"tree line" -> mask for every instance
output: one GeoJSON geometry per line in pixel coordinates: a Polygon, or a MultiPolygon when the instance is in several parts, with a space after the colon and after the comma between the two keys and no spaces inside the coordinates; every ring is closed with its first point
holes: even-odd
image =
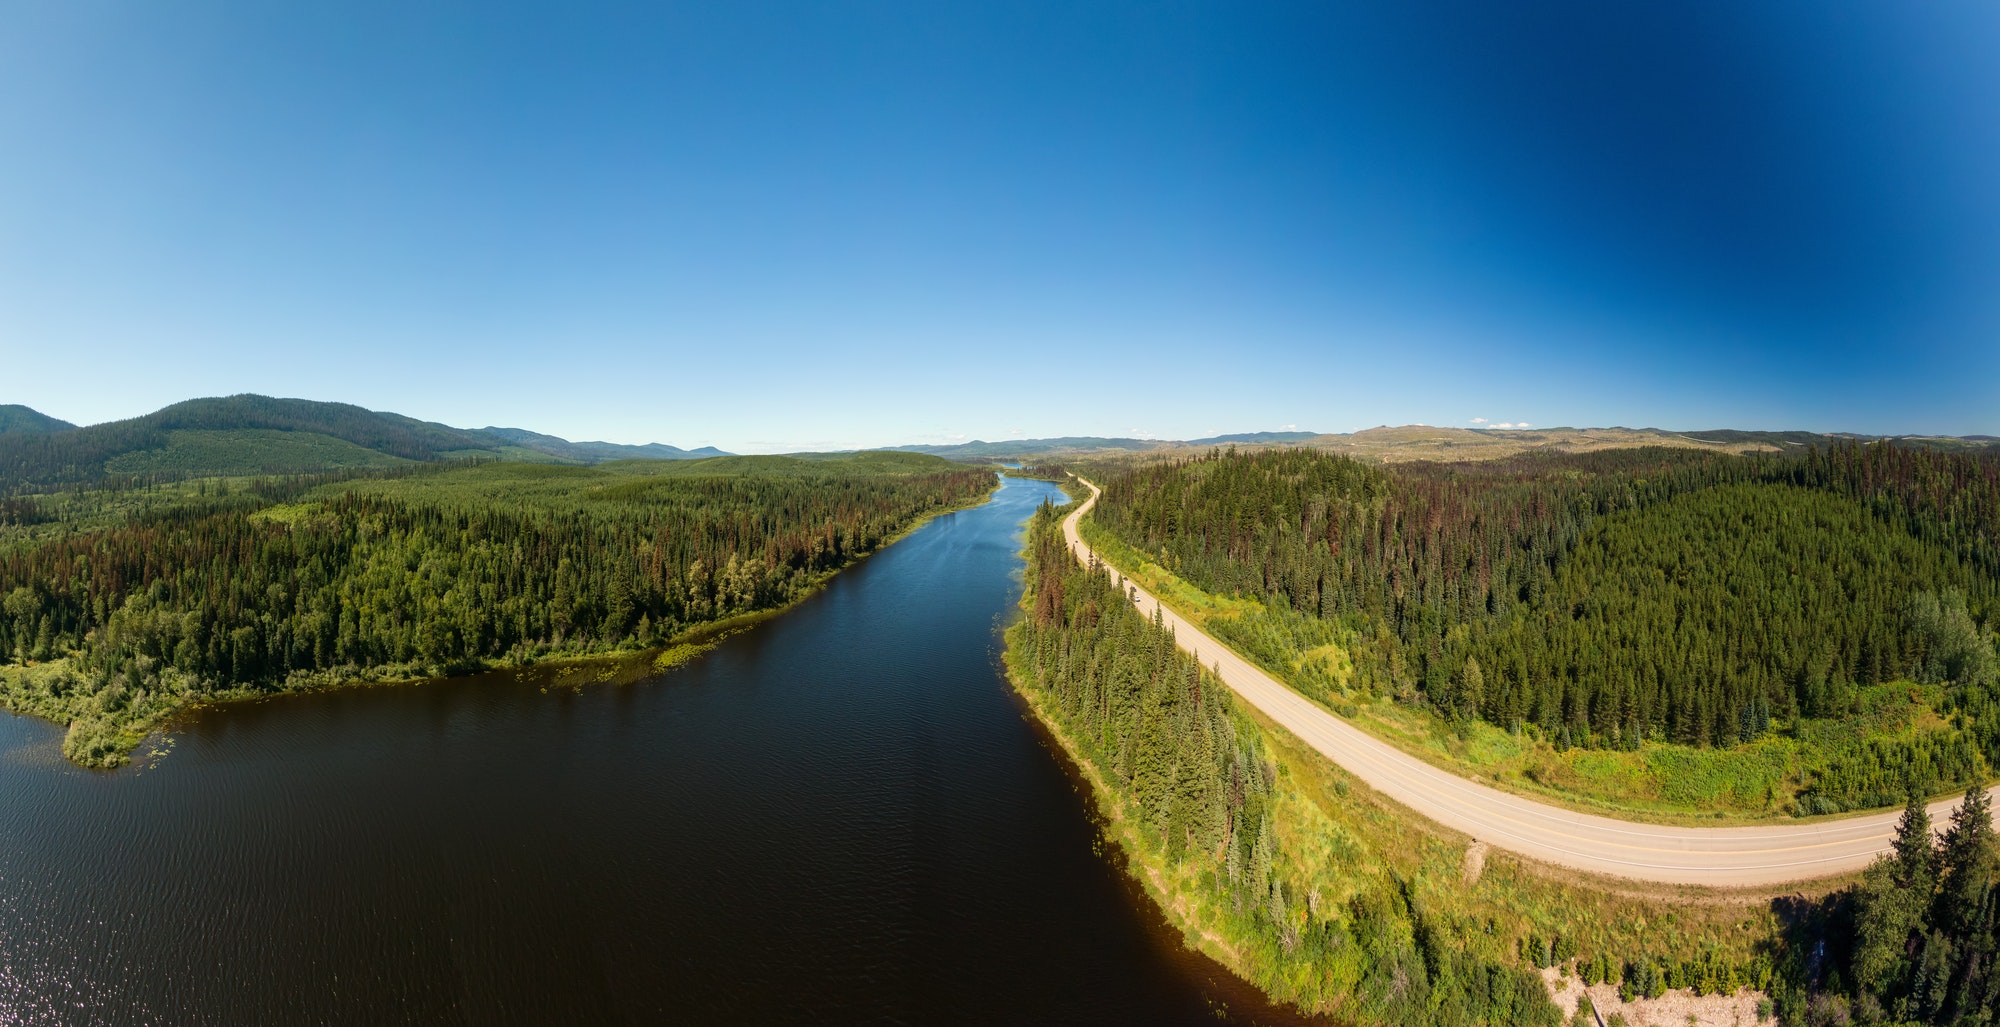
{"type": "MultiPolygon", "coordinates": [[[[0,655],[19,663],[66,659],[67,676],[39,680],[37,695],[5,695],[11,705],[89,719],[108,730],[128,722],[134,709],[157,713],[162,693],[183,699],[248,687],[277,689],[307,678],[389,666],[430,673],[659,642],[697,625],[788,603],[834,570],[875,549],[923,514],[962,504],[991,489],[990,472],[942,467],[928,473],[684,474],[508,502],[480,499],[478,489],[409,482],[394,496],[338,486],[327,497],[280,504],[258,495],[219,495],[145,512],[109,527],[68,532],[0,549],[0,655]]],[[[99,757],[117,759],[115,740],[98,731],[99,757]]]]}
{"type": "MultiPolygon", "coordinates": [[[[1531,725],[1559,744],[1634,747],[1647,738],[1720,746],[1755,736],[1785,717],[1843,715],[1861,686],[1894,679],[1957,683],[1961,703],[1979,698],[1995,681],[1991,625],[2000,591],[2000,461],[1969,454],[1841,442],[1797,456],[1741,456],[1674,449],[1637,449],[1585,455],[1533,455],[1483,463],[1377,466],[1318,451],[1224,452],[1137,467],[1107,480],[1095,518],[1117,538],[1207,591],[1259,597],[1285,617],[1299,612],[1339,628],[1355,662],[1353,687],[1428,703],[1448,718],[1481,718],[1509,730],[1531,725]]],[[[1882,790],[1863,783],[1828,802],[1849,803],[1882,790]]]]}

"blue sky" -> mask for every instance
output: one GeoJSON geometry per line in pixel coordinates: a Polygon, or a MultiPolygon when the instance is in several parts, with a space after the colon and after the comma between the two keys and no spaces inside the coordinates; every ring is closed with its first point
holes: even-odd
{"type": "Polygon", "coordinates": [[[2000,8],[1991,3],[1362,4],[784,3],[553,5],[487,3],[163,4],[0,0],[0,397],[83,423],[134,415],[185,397],[243,391],[342,400],[465,426],[506,423],[567,436],[763,451],[1062,434],[1195,435],[1286,426],[1340,432],[1382,423],[1638,425],[2000,434],[2000,46],[2000,8]]]}

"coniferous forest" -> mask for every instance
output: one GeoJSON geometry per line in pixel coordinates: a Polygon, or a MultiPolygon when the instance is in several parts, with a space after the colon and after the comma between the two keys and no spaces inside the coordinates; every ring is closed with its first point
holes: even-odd
{"type": "Polygon", "coordinates": [[[1308,450],[1209,455],[1109,475],[1094,518],[1117,538],[1205,591],[1252,598],[1334,628],[1353,661],[1352,676],[1337,687],[1419,703],[1452,720],[1478,718],[1510,731],[1532,730],[1560,747],[1635,748],[1647,740],[1727,747],[1801,718],[1838,718],[1860,711],[1860,690],[1890,680],[1943,686],[1958,727],[1940,727],[1852,754],[1820,773],[1804,812],[1897,804],[1911,787],[1931,793],[1979,778],[2000,761],[1994,626],[2000,607],[2000,462],[1990,457],[1881,444],[1839,443],[1801,455],[1735,455],[1646,448],[1577,456],[1529,456],[1485,463],[1373,465],[1308,450]]]}
{"type": "MultiPolygon", "coordinates": [[[[1097,517],[1119,539],[1206,590],[1251,597],[1335,627],[1355,653],[1353,687],[1397,695],[1447,718],[1530,726],[1558,744],[1627,747],[1655,738],[1716,747],[1751,738],[1791,718],[1852,718],[1866,689],[1879,682],[1910,681],[1941,694],[1948,719],[1929,733],[1872,741],[1841,754],[1816,784],[1806,812],[1905,804],[1896,845],[1854,884],[1813,900],[1782,898],[1771,905],[1780,923],[1746,966],[1636,954],[1623,937],[1575,963],[1586,980],[1619,981],[1622,994],[1737,980],[1767,989],[1781,1023],[1988,1023],[2000,1010],[1996,917],[2000,917],[2000,865],[1985,787],[1995,765],[1995,516],[2000,498],[1992,459],[1883,445],[1840,445],[1801,456],[1747,458],[1655,451],[1461,465],[1374,466],[1306,451],[1211,456],[1105,476],[1097,517]],[[1935,837],[1921,800],[1958,782],[1965,803],[1935,837]]],[[[1086,685],[1057,707],[1092,740],[1121,741],[1093,721],[1115,708],[1086,685]]],[[[1055,644],[1033,627],[1054,615],[1056,601],[1041,594],[1023,635],[1040,667],[1055,644]]],[[[1037,680],[1088,677],[1058,664],[1037,680]]]]}
{"type": "MultiPolygon", "coordinates": [[[[1239,711],[1230,690],[1175,645],[1167,633],[1135,612],[1104,568],[1079,568],[1059,535],[1055,508],[1043,507],[1029,527],[1029,610],[1009,639],[1015,674],[1136,826],[1137,859],[1155,859],[1192,890],[1182,914],[1200,917],[1199,930],[1220,934],[1243,972],[1275,997],[1362,1023],[1553,1024],[1561,1020],[1532,971],[1471,950],[1452,928],[1466,918],[1446,910],[1427,911],[1406,882],[1374,880],[1382,868],[1353,851],[1357,881],[1335,872],[1324,882],[1300,868],[1313,862],[1305,851],[1327,840],[1303,835],[1328,828],[1305,817],[1271,753],[1261,728],[1239,711]]],[[[1351,849],[1356,840],[1339,832],[1335,842],[1351,849]]]]}
{"type": "Polygon", "coordinates": [[[1175,645],[1169,632],[1137,612],[1104,566],[1079,567],[1057,530],[1061,511],[1045,507],[1029,525],[1024,616],[1008,633],[1009,666],[1017,686],[1085,768],[1107,810],[1107,831],[1126,851],[1162,909],[1193,939],[1209,939],[1208,951],[1275,997],[1353,1023],[1530,1024],[1561,1021],[1536,970],[1559,966],[1591,983],[1614,983],[1625,996],[1657,998],[1670,988],[1723,996],[1743,987],[1780,988],[1779,964],[1792,971],[1791,947],[1772,941],[1776,919],[1726,902],[1689,907],[1677,896],[1618,895],[1492,854],[1479,872],[1466,873],[1467,842],[1413,827],[1407,810],[1373,794],[1307,746],[1258,720],[1221,682],[1175,645]],[[1672,925],[1668,931],[1633,929],[1646,922],[1672,925]]]}
{"type": "Polygon", "coordinates": [[[119,763],[144,728],[190,699],[301,687],[386,669],[404,675],[448,673],[545,657],[659,645],[694,627],[786,604],[928,515],[974,501],[993,487],[992,473],[925,456],[871,454],[837,460],[747,458],[590,468],[524,464],[427,465],[414,472],[267,479],[158,493],[145,487],[12,499],[0,540],[0,663],[0,703],[71,725],[64,752],[81,763],[119,763]]]}

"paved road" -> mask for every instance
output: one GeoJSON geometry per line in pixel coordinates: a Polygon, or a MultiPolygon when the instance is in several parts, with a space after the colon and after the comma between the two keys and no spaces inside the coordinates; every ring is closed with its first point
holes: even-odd
{"type": "MultiPolygon", "coordinates": [[[[1451,774],[1366,733],[1296,693],[1127,581],[1126,587],[1137,592],[1136,608],[1150,619],[1157,610],[1180,646],[1219,671],[1222,680],[1245,700],[1373,788],[1434,821],[1493,846],[1546,862],[1608,876],[1650,882],[1726,887],[1766,887],[1860,870],[1889,845],[1900,811],[1781,826],[1698,828],[1642,824],[1576,812],[1507,793],[1451,774]]],[[[1063,535],[1079,560],[1087,564],[1095,555],[1078,537],[1077,523],[1095,504],[1099,489],[1081,478],[1093,495],[1063,522],[1063,535]]],[[[1958,801],[1947,799],[1929,807],[1933,823],[1941,825],[1958,801]]]]}

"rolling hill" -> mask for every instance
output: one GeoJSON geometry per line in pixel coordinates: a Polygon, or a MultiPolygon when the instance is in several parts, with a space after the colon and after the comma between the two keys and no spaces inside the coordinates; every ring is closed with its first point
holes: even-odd
{"type": "Polygon", "coordinates": [[[557,437],[521,429],[489,426],[478,432],[509,444],[539,451],[556,457],[590,463],[621,459],[664,459],[668,460],[699,459],[731,454],[711,446],[688,450],[664,444],[628,445],[596,441],[573,442],[557,437]]]}
{"type": "MultiPolygon", "coordinates": [[[[1248,432],[1185,440],[1090,437],[1061,437],[992,442],[978,440],[954,445],[908,445],[893,448],[963,460],[1099,458],[1118,462],[1187,454],[1219,447],[1299,447],[1327,450],[1385,464],[1421,460],[1448,462],[1501,459],[1531,452],[1580,453],[1653,446],[1734,453],[1796,451],[1842,439],[1865,441],[1885,437],[1799,431],[1755,431],[1726,429],[1679,432],[1656,428],[1585,428],[1507,429],[1406,425],[1376,427],[1348,433],[1248,432]]],[[[1900,443],[1943,449],[1977,449],[1994,445],[1991,437],[1892,436],[1900,443]]]]}
{"type": "Polygon", "coordinates": [[[72,429],[76,425],[46,415],[26,406],[15,404],[0,404],[0,434],[19,433],[44,433],[72,429]]]}
{"type": "Polygon", "coordinates": [[[1180,444],[1155,440],[1096,437],[1062,437],[991,442],[979,440],[949,445],[910,445],[887,447],[890,451],[920,453],[961,460],[990,460],[1056,453],[1084,453],[1110,451],[1142,451],[1180,444]]]}
{"type": "Polygon", "coordinates": [[[464,429],[347,404],[247,395],[189,400],[140,417],[79,428],[23,406],[0,406],[0,491],[32,490],[95,482],[109,476],[176,478],[394,467],[402,464],[461,458],[590,464],[617,459],[688,459],[722,454],[711,448],[690,452],[666,445],[626,446],[597,442],[578,443],[519,429],[464,429]]]}

